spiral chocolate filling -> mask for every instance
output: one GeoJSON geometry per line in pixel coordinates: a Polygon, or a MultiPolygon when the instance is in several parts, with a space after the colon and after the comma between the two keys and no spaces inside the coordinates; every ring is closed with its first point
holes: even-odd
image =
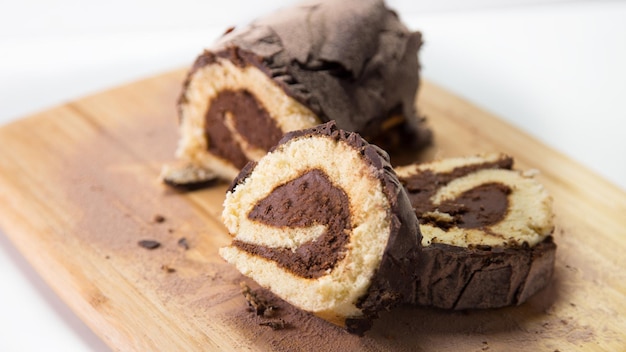
{"type": "Polygon", "coordinates": [[[305,243],[293,251],[287,248],[275,248],[234,240],[233,245],[252,254],[274,261],[280,266],[299,276],[306,278],[318,278],[326,274],[333,269],[336,263],[343,259],[344,249],[349,240],[349,232],[351,228],[348,196],[343,190],[333,185],[329,178],[322,170],[313,169],[290,181],[277,187],[266,197],[257,203],[248,215],[249,220],[261,222],[270,226],[296,228],[306,228],[326,222],[326,230],[321,236],[314,240],[305,243]]]}
{"type": "MultiPolygon", "coordinates": [[[[435,208],[441,212],[451,215],[454,219],[451,223],[460,228],[480,228],[496,224],[506,217],[509,206],[508,195],[512,192],[509,187],[500,183],[493,182],[473,188],[463,193],[458,197],[444,202],[435,208]]],[[[424,217],[422,222],[429,223],[428,218],[424,217]]],[[[450,226],[450,224],[445,224],[437,223],[437,225],[450,226]]]]}
{"type": "Polygon", "coordinates": [[[445,186],[453,180],[467,175],[478,170],[493,168],[510,169],[512,165],[512,159],[508,158],[494,162],[458,167],[449,172],[439,173],[424,169],[420,174],[405,178],[399,177],[407,192],[411,203],[419,219],[421,224],[431,224],[444,229],[454,226],[462,228],[480,228],[499,223],[506,216],[509,206],[508,196],[511,192],[510,188],[503,184],[494,182],[478,186],[463,193],[454,199],[447,200],[438,205],[433,204],[432,198],[440,188],[445,186]],[[454,220],[444,222],[428,215],[437,210],[451,215],[454,220]]]}
{"type": "Polygon", "coordinates": [[[208,150],[217,155],[227,160],[231,160],[236,167],[241,168],[249,161],[237,140],[232,137],[237,134],[250,145],[257,148],[268,150],[278,142],[283,134],[281,130],[260,102],[247,90],[222,90],[211,102],[205,117],[205,132],[208,143],[208,150]]]}

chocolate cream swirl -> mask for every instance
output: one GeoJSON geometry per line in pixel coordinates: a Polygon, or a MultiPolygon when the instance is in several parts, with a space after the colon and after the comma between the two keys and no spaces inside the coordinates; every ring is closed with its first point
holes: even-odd
{"type": "Polygon", "coordinates": [[[286,248],[271,248],[266,246],[234,240],[233,244],[241,249],[258,256],[274,261],[284,268],[299,276],[306,278],[318,278],[328,273],[343,256],[345,252],[345,246],[349,241],[349,233],[351,229],[350,216],[348,197],[343,190],[333,185],[329,178],[322,170],[314,169],[304,173],[299,177],[277,187],[266,197],[258,202],[247,216],[250,220],[260,222],[271,226],[292,228],[296,227],[305,228],[320,224],[325,224],[326,228],[322,235],[315,239],[304,243],[294,250],[286,248]]]}

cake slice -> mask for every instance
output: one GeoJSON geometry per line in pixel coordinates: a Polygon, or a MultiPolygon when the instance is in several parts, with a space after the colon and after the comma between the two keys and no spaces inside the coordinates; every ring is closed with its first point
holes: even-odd
{"type": "Polygon", "coordinates": [[[338,129],[333,121],[314,128],[288,133],[272,151],[255,163],[249,163],[236,178],[226,196],[222,218],[229,232],[234,236],[232,244],[220,250],[220,255],[244,274],[293,305],[358,334],[367,330],[380,310],[387,309],[412,297],[414,282],[408,279],[417,263],[420,241],[418,223],[405,192],[391,168],[387,154],[376,146],[369,144],[358,135],[338,129]]]}
{"type": "Polygon", "coordinates": [[[542,186],[534,179],[532,174],[512,170],[513,158],[502,154],[493,153],[469,157],[452,158],[421,164],[417,164],[396,168],[397,175],[407,191],[411,203],[420,222],[423,250],[416,271],[419,283],[412,303],[449,309],[493,308],[520,304],[549,284],[553,273],[556,246],[551,235],[554,229],[551,198],[542,186]]]}
{"type": "MultiPolygon", "coordinates": [[[[418,50],[421,44],[421,33],[409,31],[401,22],[395,12],[387,8],[382,0],[317,0],[303,2],[261,18],[246,26],[227,31],[215,44],[198,57],[187,76],[179,102],[180,139],[176,155],[183,163],[209,171],[199,175],[213,175],[231,181],[248,161],[260,159],[286,132],[308,128],[333,119],[341,129],[359,133],[367,139],[387,148],[395,145],[419,147],[430,142],[430,133],[416,113],[415,101],[419,80],[418,50]]],[[[172,185],[190,181],[193,177],[182,177],[178,168],[168,168],[162,175],[172,185]]]]}

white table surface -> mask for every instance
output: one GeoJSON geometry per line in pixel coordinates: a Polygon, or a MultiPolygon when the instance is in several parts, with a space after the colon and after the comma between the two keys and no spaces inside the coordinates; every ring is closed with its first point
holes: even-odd
{"type": "MultiPolygon", "coordinates": [[[[389,0],[410,28],[424,32],[425,44],[420,54],[423,76],[505,119],[580,162],[626,190],[626,68],[626,3],[618,1],[515,0],[429,1],[389,0]]],[[[190,65],[202,48],[208,46],[228,26],[245,23],[256,16],[291,1],[279,0],[259,2],[231,0],[225,4],[215,1],[186,0],[172,1],[112,1],[96,3],[68,0],[30,1],[0,1],[0,125],[85,95],[169,70],[190,65]]],[[[109,348],[60,300],[21,256],[0,229],[0,351],[105,351],[109,348]]],[[[0,153],[11,153],[0,148],[0,153]]]]}

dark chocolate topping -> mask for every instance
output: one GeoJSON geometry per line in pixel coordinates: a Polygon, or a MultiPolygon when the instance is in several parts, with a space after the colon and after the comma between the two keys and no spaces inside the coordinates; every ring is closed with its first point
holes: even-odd
{"type": "Polygon", "coordinates": [[[511,169],[513,164],[513,158],[507,157],[496,161],[458,167],[448,172],[437,173],[430,170],[424,170],[408,177],[400,177],[400,181],[406,189],[413,208],[421,223],[435,223],[438,227],[447,228],[454,226],[465,228],[478,228],[495,224],[506,216],[508,207],[508,196],[511,191],[508,186],[498,183],[491,183],[487,185],[482,185],[465,192],[455,199],[446,201],[439,205],[432,204],[432,198],[437,191],[455,179],[465,176],[477,171],[487,169],[511,169]],[[454,217],[454,221],[443,223],[424,214],[436,210],[449,214],[454,217]]]}
{"type": "Polygon", "coordinates": [[[347,1],[310,1],[284,9],[255,21],[248,26],[224,34],[213,47],[198,58],[193,70],[216,61],[216,57],[226,57],[240,66],[253,65],[259,68],[275,81],[289,95],[313,111],[323,121],[335,120],[342,129],[359,132],[367,138],[374,138],[380,133],[382,124],[392,113],[399,112],[404,119],[405,131],[411,131],[404,142],[404,146],[420,146],[429,142],[430,135],[425,133],[415,108],[415,99],[419,81],[419,68],[417,52],[421,44],[421,35],[417,32],[410,32],[401,22],[394,12],[386,8],[382,0],[351,0],[347,1]]]}
{"type": "Polygon", "coordinates": [[[253,161],[251,161],[246,164],[235,178],[231,183],[227,191],[228,192],[233,192],[236,186],[241,183],[252,173],[255,168],[257,164],[257,162],[253,161]]]}
{"type": "Polygon", "coordinates": [[[282,136],[282,132],[259,101],[249,92],[245,90],[232,91],[223,89],[210,103],[210,107],[205,115],[206,123],[205,133],[209,142],[208,149],[216,155],[232,161],[236,167],[241,168],[249,161],[237,143],[231,136],[225,123],[226,112],[232,114],[233,122],[238,133],[253,146],[267,150],[274,146],[282,136]]]}
{"type": "Polygon", "coordinates": [[[349,240],[349,231],[351,230],[348,197],[343,190],[334,186],[325,173],[317,168],[306,172],[299,177],[277,187],[265,198],[258,202],[247,216],[251,220],[261,222],[271,226],[292,228],[297,227],[308,227],[321,224],[326,225],[326,231],[318,238],[301,245],[294,251],[288,248],[272,248],[260,245],[247,243],[235,240],[233,244],[241,249],[253,254],[275,261],[279,265],[299,276],[307,278],[317,278],[327,274],[344,255],[344,249],[349,240]]]}
{"type": "Polygon", "coordinates": [[[447,309],[475,309],[496,308],[520,304],[548,284],[552,279],[556,247],[550,235],[544,241],[532,247],[518,247],[514,248],[498,247],[465,248],[436,243],[424,248],[416,270],[419,277],[417,291],[413,303],[447,309]]]}

